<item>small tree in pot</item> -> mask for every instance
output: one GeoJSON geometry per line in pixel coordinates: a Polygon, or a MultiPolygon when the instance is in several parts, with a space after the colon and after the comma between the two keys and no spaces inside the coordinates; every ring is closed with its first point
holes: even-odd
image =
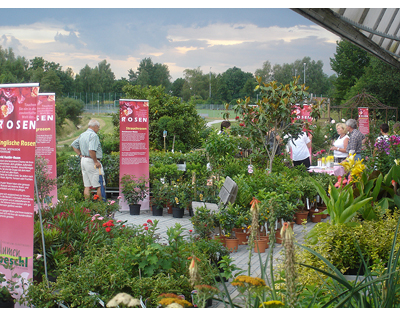
{"type": "Polygon", "coordinates": [[[148,192],[148,184],[147,186],[148,181],[145,177],[135,178],[137,176],[125,174],[121,179],[120,186],[121,184],[121,191],[124,196],[125,201],[129,204],[131,213],[131,215],[139,215],[140,211],[140,204],[137,204],[145,198],[148,192]]]}

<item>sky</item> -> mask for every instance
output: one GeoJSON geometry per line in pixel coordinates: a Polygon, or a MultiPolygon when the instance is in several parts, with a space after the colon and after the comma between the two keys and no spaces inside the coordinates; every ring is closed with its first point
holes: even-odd
{"type": "MultiPolygon", "coordinates": [[[[260,6],[253,8],[213,8],[211,4],[209,8],[184,8],[180,6],[164,8],[118,8],[118,0],[113,8],[79,8],[79,2],[70,2],[77,7],[66,8],[31,7],[21,8],[1,8],[0,31],[0,44],[3,49],[11,47],[16,55],[31,59],[42,56],[46,61],[59,63],[65,71],[69,66],[77,74],[86,64],[93,68],[105,59],[118,80],[122,77],[128,78],[128,69],[136,70],[141,60],[148,57],[155,63],[167,64],[173,81],[184,76],[183,70],[199,68],[206,74],[210,72],[218,74],[236,66],[243,71],[253,73],[262,66],[266,60],[273,64],[292,63],[296,60],[307,56],[316,61],[320,60],[324,63],[323,71],[329,76],[335,73],[330,69],[330,60],[334,55],[339,37],[301,16],[288,8],[264,8],[260,6]]],[[[267,2],[260,2],[265,6],[267,2]]]]}

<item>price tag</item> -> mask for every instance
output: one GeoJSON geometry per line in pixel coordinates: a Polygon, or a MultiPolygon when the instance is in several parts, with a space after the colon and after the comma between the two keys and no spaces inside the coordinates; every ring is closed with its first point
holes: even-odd
{"type": "Polygon", "coordinates": [[[167,131],[165,129],[163,132],[163,137],[165,138],[167,135],[167,131]]]}

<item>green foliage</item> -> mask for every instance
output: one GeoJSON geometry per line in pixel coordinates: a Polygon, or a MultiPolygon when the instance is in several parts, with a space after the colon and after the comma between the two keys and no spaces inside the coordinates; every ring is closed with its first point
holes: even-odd
{"type": "Polygon", "coordinates": [[[75,126],[79,125],[81,121],[81,116],[84,110],[84,105],[82,101],[71,98],[56,98],[56,129],[57,135],[61,131],[66,119],[71,120],[75,126]]]}
{"type": "Polygon", "coordinates": [[[211,212],[205,207],[199,207],[194,214],[190,219],[191,222],[193,226],[195,233],[201,238],[211,238],[213,233],[215,230],[215,224],[216,220],[215,217],[216,215],[211,212]]]}
{"type": "Polygon", "coordinates": [[[175,139],[174,147],[175,151],[181,150],[185,152],[200,146],[200,132],[205,129],[205,122],[197,113],[194,103],[183,103],[179,98],[170,96],[164,92],[164,88],[161,86],[154,87],[154,86],[145,87],[128,85],[123,88],[128,98],[141,99],[149,100],[150,107],[149,108],[149,141],[152,147],[160,150],[164,149],[164,144],[163,131],[167,129],[166,146],[167,151],[172,149],[174,135],[175,139]]]}

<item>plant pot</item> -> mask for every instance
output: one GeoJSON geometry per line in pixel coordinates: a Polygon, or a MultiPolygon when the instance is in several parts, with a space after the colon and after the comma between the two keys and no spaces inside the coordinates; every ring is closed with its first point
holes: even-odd
{"type": "Polygon", "coordinates": [[[265,253],[265,249],[267,249],[269,247],[268,242],[269,241],[265,238],[261,239],[255,239],[254,242],[254,252],[261,253],[265,253]]]}
{"type": "Polygon", "coordinates": [[[296,212],[294,216],[295,222],[297,225],[301,225],[305,219],[305,223],[307,223],[307,217],[309,212],[307,211],[302,211],[300,212],[296,212]]]}
{"type": "MultiPolygon", "coordinates": [[[[326,210],[326,206],[318,208],[320,212],[322,212],[326,210]]],[[[322,216],[321,217],[322,219],[326,219],[328,215],[329,214],[321,214],[322,216]]]]}
{"type": "Polygon", "coordinates": [[[226,238],[225,242],[226,244],[226,246],[230,252],[237,252],[239,243],[239,239],[235,238],[226,238]]]}
{"type": "Polygon", "coordinates": [[[7,301],[0,300],[0,308],[14,308],[15,304],[13,299],[9,300],[5,300],[7,301]]]}
{"type": "Polygon", "coordinates": [[[312,222],[315,223],[321,222],[322,215],[319,211],[317,212],[313,211],[315,210],[310,210],[310,217],[312,222]]]}
{"type": "Polygon", "coordinates": [[[239,245],[243,245],[247,244],[248,240],[248,234],[242,231],[240,232],[236,232],[236,236],[239,240],[239,245]]]}
{"type": "Polygon", "coordinates": [[[164,207],[160,206],[153,205],[152,208],[152,212],[153,216],[162,216],[163,214],[163,208],[164,207]]]}
{"type": "Polygon", "coordinates": [[[226,246],[226,236],[215,235],[214,238],[214,239],[219,241],[219,243],[220,241],[222,245],[226,246]]]}
{"type": "Polygon", "coordinates": [[[139,204],[129,204],[130,214],[131,215],[140,215],[140,211],[141,205],[139,204]]]}
{"type": "Polygon", "coordinates": [[[173,213],[172,210],[172,205],[169,203],[167,203],[167,210],[168,214],[172,214],[173,213]]]}
{"type": "Polygon", "coordinates": [[[282,238],[280,233],[280,229],[279,229],[275,231],[275,242],[279,244],[283,243],[282,242],[282,238]]]}
{"type": "Polygon", "coordinates": [[[184,208],[172,207],[172,213],[174,218],[183,218],[184,212],[184,208]]]}

